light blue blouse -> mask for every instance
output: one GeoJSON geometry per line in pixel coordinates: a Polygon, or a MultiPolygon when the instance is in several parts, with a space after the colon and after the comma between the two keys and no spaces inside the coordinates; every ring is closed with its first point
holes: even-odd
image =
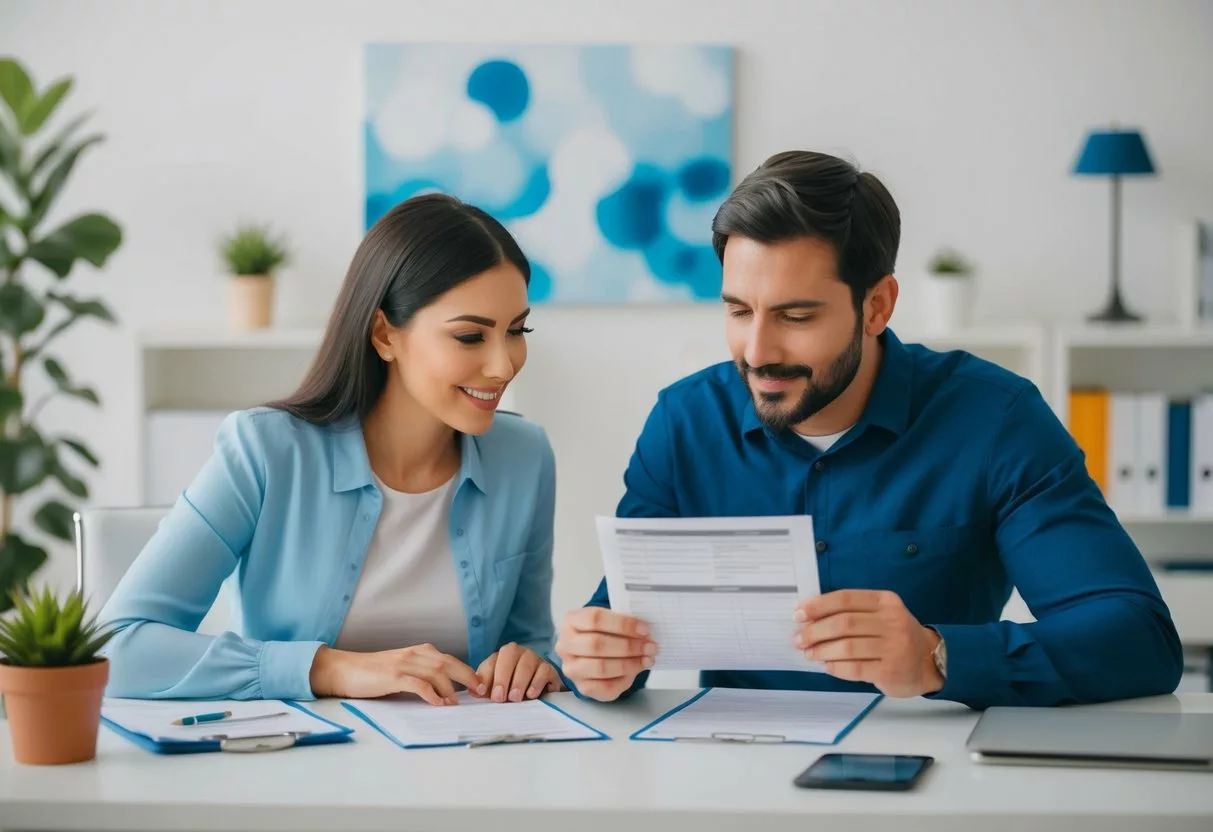
{"type": "MultiPolygon", "coordinates": [[[[323,644],[332,645],[341,630],[382,505],[382,496],[374,482],[359,424],[320,428],[277,409],[260,408],[229,414],[217,434],[214,453],[162,523],[99,614],[120,631],[103,650],[111,662],[108,696],[150,698],[311,699],[309,675],[314,653],[323,644]],[[241,631],[212,636],[196,632],[229,575],[235,584],[235,618],[241,631]]],[[[468,627],[468,660],[473,668],[505,643],[516,642],[543,654],[551,649],[554,633],[550,603],[555,493],[555,460],[543,428],[512,414],[500,413],[486,434],[461,436],[462,460],[450,514],[450,541],[468,627]]]]}

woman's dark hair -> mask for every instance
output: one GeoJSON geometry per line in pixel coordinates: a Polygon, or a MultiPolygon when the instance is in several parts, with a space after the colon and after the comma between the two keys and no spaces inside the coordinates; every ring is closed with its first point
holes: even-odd
{"type": "Polygon", "coordinates": [[[411,198],[395,206],[369,230],[353,257],[315,359],[297,390],[287,398],[268,404],[316,425],[330,425],[351,416],[366,417],[379,398],[387,381],[386,363],[374,349],[370,340],[376,310],[382,310],[392,326],[404,326],[416,312],[456,285],[506,261],[516,266],[529,286],[530,264],[514,239],[498,221],[482,210],[447,195],[429,194],[411,198]]]}
{"type": "Polygon", "coordinates": [[[878,178],[835,156],[809,151],[788,151],[771,156],[736,187],[716,213],[712,224],[714,249],[722,261],[728,238],[734,234],[767,244],[803,237],[817,238],[830,244],[836,254],[838,276],[850,288],[855,306],[860,308],[867,293],[880,279],[894,271],[900,236],[900,214],[894,199],[878,178]]]}

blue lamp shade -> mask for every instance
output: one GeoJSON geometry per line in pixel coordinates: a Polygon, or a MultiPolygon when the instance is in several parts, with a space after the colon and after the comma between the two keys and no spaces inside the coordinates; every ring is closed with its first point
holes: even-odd
{"type": "Polygon", "coordinates": [[[1086,175],[1128,175],[1153,174],[1155,170],[1143,137],[1138,131],[1093,131],[1088,136],[1084,147],[1074,169],[1074,173],[1086,175]]]}

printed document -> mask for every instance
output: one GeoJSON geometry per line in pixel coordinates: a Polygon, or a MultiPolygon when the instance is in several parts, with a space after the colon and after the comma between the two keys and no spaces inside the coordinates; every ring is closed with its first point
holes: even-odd
{"type": "Polygon", "coordinates": [[[405,748],[430,747],[499,741],[521,741],[588,740],[604,738],[601,733],[577,721],[562,711],[540,700],[498,703],[460,692],[458,705],[451,706],[435,706],[414,698],[389,698],[370,700],[350,700],[342,704],[405,748]]]}
{"type": "Polygon", "coordinates": [[[634,734],[633,739],[726,740],[760,743],[794,742],[824,744],[833,744],[881,698],[880,694],[803,691],[712,688],[692,699],[688,705],[672,712],[650,727],[634,734]]]}
{"type": "Polygon", "coordinates": [[[658,647],[654,670],[822,670],[820,664],[807,660],[791,642],[799,626],[793,618],[797,604],[820,593],[811,516],[641,519],[598,517],[598,532],[612,609],[645,620],[658,647]]]}

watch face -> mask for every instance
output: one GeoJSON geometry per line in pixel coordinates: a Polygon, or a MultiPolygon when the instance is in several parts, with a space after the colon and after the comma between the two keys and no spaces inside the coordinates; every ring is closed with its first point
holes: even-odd
{"type": "Polygon", "coordinates": [[[946,645],[942,638],[934,651],[934,660],[936,667],[940,674],[946,678],[947,672],[947,662],[946,645]]]}

